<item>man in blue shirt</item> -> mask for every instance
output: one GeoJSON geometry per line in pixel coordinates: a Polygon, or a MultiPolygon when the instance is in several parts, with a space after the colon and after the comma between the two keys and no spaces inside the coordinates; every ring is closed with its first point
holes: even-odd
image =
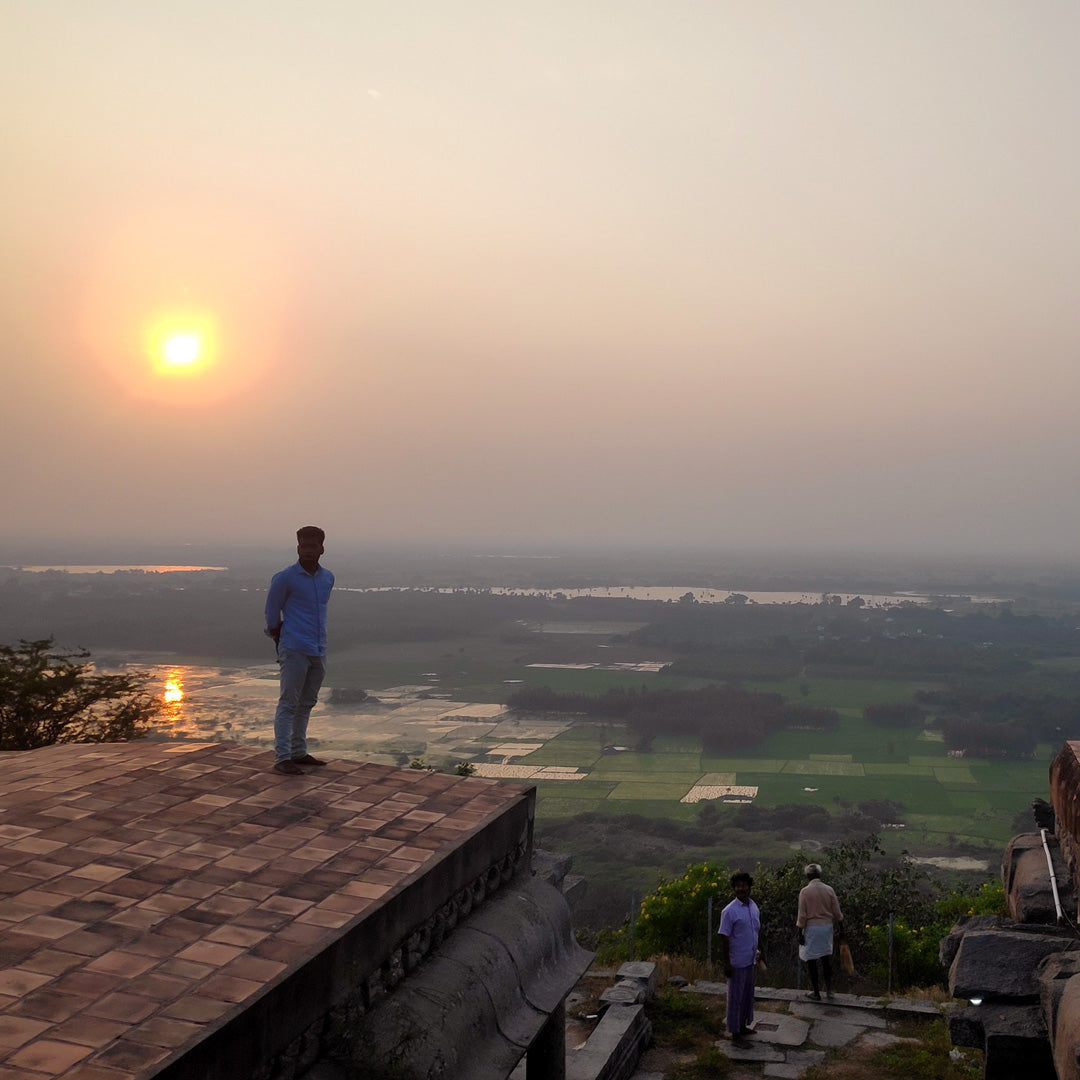
{"type": "Polygon", "coordinates": [[[737,872],[731,876],[731,885],[736,897],[722,910],[719,931],[721,946],[721,960],[727,983],[727,1025],[732,1042],[737,1048],[748,1049],[753,1045],[746,1038],[751,1034],[754,1017],[754,985],[756,963],[764,959],[760,947],[760,913],[756,904],[750,897],[753,879],[747,872],[737,872]]]}
{"type": "Polygon", "coordinates": [[[280,694],[274,722],[275,754],[274,771],[286,774],[304,774],[303,766],[321,766],[326,763],[308,754],[306,736],[309,719],[325,675],[327,604],[335,581],[333,573],[318,564],[324,552],[325,531],[315,526],[304,526],[297,531],[298,561],[273,576],[268,593],[265,612],[266,634],[275,641],[280,669],[280,694]]]}

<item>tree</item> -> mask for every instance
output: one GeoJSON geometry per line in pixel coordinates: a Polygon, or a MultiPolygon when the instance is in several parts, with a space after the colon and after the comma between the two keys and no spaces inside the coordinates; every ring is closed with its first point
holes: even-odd
{"type": "Polygon", "coordinates": [[[795,955],[794,922],[800,889],[806,884],[804,865],[811,860],[822,864],[824,880],[836,890],[844,915],[845,934],[859,962],[871,950],[867,940],[869,927],[887,925],[891,914],[907,925],[922,926],[932,921],[934,886],[927,874],[903,854],[898,860],[884,851],[876,833],[826,848],[810,856],[800,851],[779,867],[759,868],[755,876],[754,894],[762,913],[762,936],[767,945],[767,954],[777,957],[795,955]]]}
{"type": "Polygon", "coordinates": [[[713,899],[715,924],[714,933],[719,924],[720,910],[731,899],[728,870],[713,861],[689,866],[683,877],[663,880],[655,892],[643,899],[636,925],[639,950],[644,957],[664,952],[677,955],[705,958],[708,945],[706,913],[709,899],[713,899]]]}
{"type": "Polygon", "coordinates": [[[87,650],[57,650],[52,638],[31,641],[21,640],[18,646],[0,646],[0,751],[27,750],[59,743],[92,743],[125,741],[144,737],[160,705],[147,689],[148,676],[140,672],[111,675],[95,673],[87,650]]]}

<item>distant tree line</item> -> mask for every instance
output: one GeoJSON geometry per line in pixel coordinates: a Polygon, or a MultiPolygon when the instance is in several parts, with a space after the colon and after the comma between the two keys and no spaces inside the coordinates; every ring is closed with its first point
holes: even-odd
{"type": "Polygon", "coordinates": [[[891,704],[874,704],[865,706],[863,710],[864,719],[877,726],[891,728],[921,727],[925,723],[926,711],[917,704],[909,703],[893,703],[891,704]]]}
{"type": "Polygon", "coordinates": [[[700,736],[705,753],[721,752],[761,743],[772,733],[787,726],[823,731],[834,731],[840,720],[837,710],[786,703],[779,694],[743,690],[739,687],[721,684],[694,689],[612,689],[598,695],[556,691],[548,687],[524,687],[511,694],[507,701],[509,707],[523,711],[575,713],[597,719],[622,721],[638,738],[638,749],[647,749],[658,734],[690,734],[700,736]]]}
{"type": "Polygon", "coordinates": [[[690,655],[679,657],[663,669],[665,674],[722,680],[749,681],[776,681],[798,677],[803,666],[802,653],[792,645],[789,639],[781,638],[770,644],[719,646],[710,653],[696,652],[690,655]]]}

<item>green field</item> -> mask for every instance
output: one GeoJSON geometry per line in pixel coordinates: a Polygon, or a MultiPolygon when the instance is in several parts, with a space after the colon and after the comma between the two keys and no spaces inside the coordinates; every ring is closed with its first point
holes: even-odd
{"type": "Polygon", "coordinates": [[[703,753],[699,739],[685,735],[656,738],[651,752],[600,753],[603,744],[630,746],[634,738],[616,725],[582,724],[552,739],[522,762],[574,766],[589,773],[587,782],[543,781],[538,789],[538,816],[542,819],[563,817],[583,812],[631,813],[693,821],[699,808],[680,801],[694,785],[728,784],[757,788],[756,805],[801,804],[823,806],[833,811],[871,800],[900,803],[904,827],[888,834],[887,842],[916,851],[936,852],[965,845],[982,850],[1002,847],[1013,833],[1013,820],[1037,796],[1045,796],[1051,746],[1040,747],[1038,762],[1012,762],[951,759],[936,731],[880,729],[862,720],[863,704],[909,698],[919,684],[835,679],[811,683],[811,695],[800,695],[796,683],[787,688],[801,700],[843,709],[841,723],[834,733],[783,730],[761,745],[727,756],[703,753]]]}
{"type": "MultiPolygon", "coordinates": [[[[748,689],[780,694],[791,702],[837,709],[841,721],[833,733],[785,729],[759,745],[720,754],[704,752],[699,737],[660,734],[646,754],[634,751],[636,736],[620,725],[582,719],[523,758],[519,764],[573,766],[588,775],[585,781],[538,780],[538,822],[569,817],[587,811],[616,815],[631,813],[693,821],[700,807],[679,801],[696,785],[733,785],[757,788],[756,805],[812,804],[837,812],[870,800],[900,803],[905,828],[886,835],[887,844],[936,853],[955,847],[1001,848],[1013,833],[1013,821],[1035,796],[1046,796],[1048,762],[1056,747],[1040,746],[1036,762],[959,760],[948,756],[941,734],[933,729],[890,729],[873,726],[863,719],[864,706],[909,701],[932,681],[864,678],[814,678],[746,684],[748,689]]],[[[460,701],[499,702],[519,685],[543,685],[559,692],[601,693],[612,688],[701,686],[706,680],[635,671],[527,666],[519,645],[462,637],[449,649],[444,642],[358,649],[335,658],[335,667],[367,685],[417,684],[425,678],[460,701]]],[[[590,655],[594,640],[584,635],[548,635],[544,660],[569,662],[590,655]]],[[[646,659],[642,656],[610,649],[609,659],[646,659]]],[[[1080,663],[1068,657],[1052,663],[1061,669],[1080,663]]]]}

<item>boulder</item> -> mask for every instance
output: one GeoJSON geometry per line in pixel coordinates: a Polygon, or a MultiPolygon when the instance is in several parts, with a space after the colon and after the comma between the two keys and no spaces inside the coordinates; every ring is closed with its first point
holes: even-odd
{"type": "Polygon", "coordinates": [[[1058,899],[1063,911],[1075,910],[1076,902],[1067,865],[1056,837],[1047,835],[1047,848],[1043,847],[1042,834],[1023,834],[1012,839],[1006,849],[1002,876],[1011,915],[1018,923],[1056,924],[1058,919],[1054,895],[1054,885],[1058,892],[1058,899]],[[1052,880],[1047,858],[1048,848],[1055,875],[1052,880]]]}
{"type": "Polygon", "coordinates": [[[1030,933],[1018,928],[1012,930],[998,929],[970,930],[963,934],[949,971],[949,991],[954,997],[1025,1004],[1037,1002],[1039,996],[1039,987],[1034,970],[1044,958],[1054,953],[1080,950],[1080,941],[1060,933],[1030,933]]]}
{"type": "Polygon", "coordinates": [[[1050,1044],[1058,1080],[1080,1080],[1080,1065],[1077,1060],[1080,1046],[1080,953],[1066,953],[1047,957],[1040,966],[1036,976],[1040,987],[1040,1002],[1049,1032],[1050,1044]]]}
{"type": "Polygon", "coordinates": [[[1025,1006],[996,1004],[977,1006],[954,1010],[947,1019],[953,1045],[982,1049],[984,1053],[984,1080],[1015,1080],[1019,1077],[1029,1080],[1057,1080],[1041,1008],[1036,1005],[1025,1006]]]}

